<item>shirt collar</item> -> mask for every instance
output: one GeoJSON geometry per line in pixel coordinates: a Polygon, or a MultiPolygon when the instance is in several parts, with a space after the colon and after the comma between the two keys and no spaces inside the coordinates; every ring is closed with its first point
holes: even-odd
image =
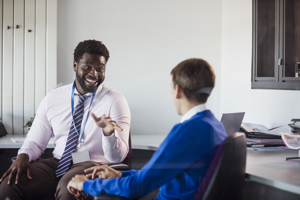
{"type": "Polygon", "coordinates": [[[196,114],[203,111],[208,109],[206,105],[207,104],[201,104],[196,106],[195,106],[189,110],[189,111],[184,114],[180,122],[182,123],[183,122],[190,119],[191,118],[196,114]]]}
{"type": "MultiPolygon", "coordinates": [[[[102,88],[102,84],[100,84],[96,92],[95,98],[97,98],[99,95],[102,88]]],[[[80,94],[75,86],[74,95],[75,96],[81,95],[80,94]]],[[[91,96],[94,94],[92,93],[86,93],[85,95],[91,96]]]]}

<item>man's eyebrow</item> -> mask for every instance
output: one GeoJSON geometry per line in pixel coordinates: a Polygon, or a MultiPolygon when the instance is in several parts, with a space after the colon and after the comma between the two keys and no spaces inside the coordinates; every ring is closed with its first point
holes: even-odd
{"type": "MultiPolygon", "coordinates": [[[[93,65],[93,62],[86,62],[83,64],[89,64],[93,65]]],[[[102,63],[102,62],[98,64],[98,66],[101,65],[105,66],[105,63],[102,63]]]]}

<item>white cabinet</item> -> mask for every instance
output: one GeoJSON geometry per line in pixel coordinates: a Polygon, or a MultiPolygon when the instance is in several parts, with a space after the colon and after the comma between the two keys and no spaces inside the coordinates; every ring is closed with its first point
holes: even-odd
{"type": "Polygon", "coordinates": [[[2,119],[7,130],[8,134],[23,134],[23,126],[30,118],[34,116],[39,104],[45,95],[56,87],[57,77],[57,0],[0,0],[0,16],[4,17],[0,21],[0,36],[3,38],[0,41],[0,65],[1,63],[0,78],[1,93],[0,100],[0,110],[2,119]]]}

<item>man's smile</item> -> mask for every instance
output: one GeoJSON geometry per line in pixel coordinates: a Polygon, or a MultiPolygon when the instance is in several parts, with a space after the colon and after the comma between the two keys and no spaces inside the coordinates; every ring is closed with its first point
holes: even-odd
{"type": "Polygon", "coordinates": [[[91,78],[86,78],[84,79],[87,84],[87,85],[92,86],[97,86],[98,82],[98,80],[90,79],[91,78]]]}

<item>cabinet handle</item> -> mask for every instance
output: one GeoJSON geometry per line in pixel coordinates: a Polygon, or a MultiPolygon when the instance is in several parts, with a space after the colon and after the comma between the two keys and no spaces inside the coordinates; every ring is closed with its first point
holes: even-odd
{"type": "Polygon", "coordinates": [[[21,26],[18,25],[16,25],[16,29],[17,29],[21,26]]]}
{"type": "Polygon", "coordinates": [[[10,29],[12,27],[8,26],[7,25],[7,29],[10,29]]]}
{"type": "Polygon", "coordinates": [[[284,64],[283,61],[282,57],[281,59],[280,57],[278,60],[278,66],[280,66],[284,64]]]}

